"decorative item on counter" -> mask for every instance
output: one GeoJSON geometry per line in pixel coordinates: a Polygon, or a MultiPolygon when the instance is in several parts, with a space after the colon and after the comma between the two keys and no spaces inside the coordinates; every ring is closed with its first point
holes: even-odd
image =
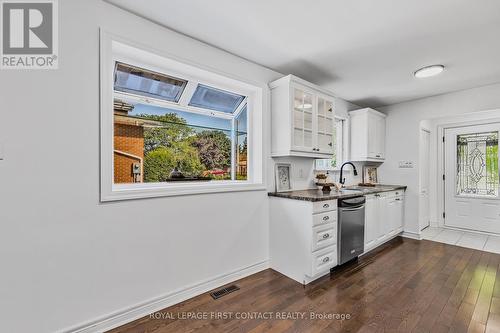
{"type": "Polygon", "coordinates": [[[330,192],[331,190],[331,186],[335,186],[335,184],[330,182],[328,182],[328,174],[318,173],[315,178],[317,179],[316,185],[318,186],[322,186],[322,191],[325,192],[330,192]]]}
{"type": "Polygon", "coordinates": [[[277,163],[275,167],[275,174],[276,192],[290,191],[292,189],[291,186],[291,164],[283,163],[277,163]]]}
{"type": "Polygon", "coordinates": [[[371,166],[363,166],[363,173],[362,182],[363,186],[373,186],[378,183],[377,182],[377,167],[371,166]]]}

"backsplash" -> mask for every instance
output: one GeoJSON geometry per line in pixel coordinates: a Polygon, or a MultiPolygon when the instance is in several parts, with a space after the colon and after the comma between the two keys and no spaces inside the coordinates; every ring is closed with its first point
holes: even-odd
{"type": "MultiPolygon", "coordinates": [[[[314,169],[314,159],[306,157],[277,157],[271,159],[271,168],[272,172],[268,175],[270,180],[269,183],[271,187],[267,190],[274,191],[275,189],[275,163],[291,163],[291,185],[293,190],[311,189],[316,188],[315,182],[315,176],[317,172],[314,169]]],[[[364,162],[353,162],[358,172],[358,176],[354,176],[351,165],[344,167],[344,176],[346,179],[346,185],[356,185],[362,181],[362,174],[364,162]]],[[[338,183],[340,171],[335,170],[328,172],[330,177],[338,183]]],[[[320,171],[320,172],[324,173],[326,172],[320,171]]]]}

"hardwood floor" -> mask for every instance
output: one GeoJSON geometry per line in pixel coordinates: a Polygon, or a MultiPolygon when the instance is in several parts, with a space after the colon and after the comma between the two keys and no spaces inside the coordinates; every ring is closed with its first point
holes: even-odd
{"type": "Polygon", "coordinates": [[[204,294],[158,312],[152,318],[148,316],[110,331],[114,333],[225,332],[447,332],[500,332],[500,254],[491,253],[424,240],[420,241],[397,238],[375,252],[305,287],[272,270],[264,271],[235,282],[242,289],[214,301],[209,294],[204,294]],[[322,318],[310,319],[310,312],[317,314],[349,314],[349,319],[322,318]],[[190,315],[221,316],[225,313],[228,318],[212,319],[184,319],[190,315]],[[273,318],[241,318],[250,315],[263,315],[267,313],[273,318]],[[294,314],[297,318],[276,318],[294,314]]]}

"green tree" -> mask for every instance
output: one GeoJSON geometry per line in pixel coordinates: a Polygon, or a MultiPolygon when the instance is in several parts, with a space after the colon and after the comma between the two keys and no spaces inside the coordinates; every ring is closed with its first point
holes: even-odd
{"type": "Polygon", "coordinates": [[[207,169],[227,169],[231,164],[231,141],[225,133],[221,131],[212,131],[206,130],[197,134],[193,137],[192,144],[197,149],[201,161],[207,169]]]}
{"type": "Polygon", "coordinates": [[[169,113],[164,115],[154,115],[142,114],[138,116],[139,118],[154,120],[162,123],[161,126],[149,128],[146,128],[144,132],[144,152],[146,154],[160,147],[171,147],[173,143],[188,140],[194,133],[193,129],[188,126],[186,120],[173,113],[169,113]]]}
{"type": "Polygon", "coordinates": [[[192,146],[188,140],[178,142],[174,142],[167,147],[161,146],[151,151],[145,155],[144,162],[144,178],[145,182],[163,182],[167,180],[173,168],[179,165],[181,171],[187,176],[198,176],[204,169],[203,165],[201,164],[197,149],[192,146]]]}

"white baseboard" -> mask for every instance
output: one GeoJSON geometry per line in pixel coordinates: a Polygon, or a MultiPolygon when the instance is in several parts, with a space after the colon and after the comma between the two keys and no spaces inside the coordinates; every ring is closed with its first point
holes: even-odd
{"type": "Polygon", "coordinates": [[[404,231],[401,235],[403,237],[418,240],[422,240],[422,237],[420,233],[417,233],[404,231]]]}
{"type": "Polygon", "coordinates": [[[60,333],[100,333],[120,326],[150,314],[204,293],[211,290],[269,268],[269,261],[267,260],[262,262],[234,271],[176,291],[130,307],[121,310],[94,320],[60,331],[60,333]]]}

